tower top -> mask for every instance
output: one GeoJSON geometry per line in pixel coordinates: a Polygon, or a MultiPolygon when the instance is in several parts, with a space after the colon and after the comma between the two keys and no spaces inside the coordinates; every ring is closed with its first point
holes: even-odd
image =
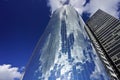
{"type": "Polygon", "coordinates": [[[65,0],[67,1],[59,1],[64,5],[69,5],[70,0],[65,0]]]}

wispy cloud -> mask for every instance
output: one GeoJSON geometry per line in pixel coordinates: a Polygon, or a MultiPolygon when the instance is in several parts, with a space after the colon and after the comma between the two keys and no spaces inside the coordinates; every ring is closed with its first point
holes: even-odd
{"type": "Polygon", "coordinates": [[[96,10],[101,9],[110,14],[116,17],[117,19],[119,14],[120,14],[120,10],[119,12],[118,9],[120,7],[118,7],[120,4],[119,5],[120,1],[120,0],[91,0],[90,3],[88,3],[85,7],[86,11],[92,14],[96,11],[96,10]]]}
{"type": "Polygon", "coordinates": [[[20,79],[22,75],[23,74],[19,72],[19,68],[17,67],[12,67],[12,65],[8,64],[2,64],[4,65],[0,65],[0,80],[9,80],[20,79]]]}
{"type": "Polygon", "coordinates": [[[97,11],[99,9],[101,9],[106,12],[116,17],[117,19],[119,17],[120,13],[119,9],[118,11],[120,4],[120,0],[48,0],[48,6],[51,8],[51,12],[53,12],[58,8],[64,5],[65,4],[69,4],[73,6],[79,13],[81,16],[83,12],[90,13],[91,15],[97,11]]]}

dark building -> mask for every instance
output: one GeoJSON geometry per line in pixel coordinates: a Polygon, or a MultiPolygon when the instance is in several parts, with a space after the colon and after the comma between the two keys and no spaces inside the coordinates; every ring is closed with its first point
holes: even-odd
{"type": "Polygon", "coordinates": [[[101,10],[98,10],[87,22],[85,28],[93,43],[96,48],[96,50],[98,53],[101,59],[105,65],[104,65],[109,73],[111,77],[111,80],[119,80],[120,78],[120,20],[117,19],[112,16],[101,10]]]}

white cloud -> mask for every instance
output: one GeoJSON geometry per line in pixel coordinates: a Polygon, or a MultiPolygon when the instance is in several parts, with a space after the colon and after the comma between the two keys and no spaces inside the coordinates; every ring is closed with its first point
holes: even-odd
{"type": "Polygon", "coordinates": [[[4,65],[0,65],[0,80],[9,80],[20,79],[22,75],[18,70],[20,69],[17,67],[13,67],[9,64],[2,64],[4,65]]]}
{"type": "Polygon", "coordinates": [[[85,0],[50,0],[48,1],[48,5],[51,9],[52,14],[57,8],[59,8],[63,6],[65,2],[69,1],[69,4],[73,6],[80,14],[83,12],[83,6],[85,2],[85,0]]]}
{"type": "Polygon", "coordinates": [[[70,4],[80,13],[78,14],[82,14],[82,13],[84,10],[84,6],[83,5],[85,4],[86,0],[70,0],[70,4]]]}
{"type": "Polygon", "coordinates": [[[120,12],[118,12],[118,4],[120,1],[120,0],[91,0],[90,3],[89,3],[85,6],[85,10],[90,13],[92,14],[96,12],[94,11],[98,11],[96,10],[101,9],[106,12],[116,17],[117,19],[120,12]]]}
{"type": "Polygon", "coordinates": [[[55,11],[56,9],[61,7],[62,6],[63,6],[66,1],[69,1],[69,4],[73,6],[79,13],[80,15],[84,12],[87,12],[91,14],[91,16],[94,12],[95,14],[95,11],[98,11],[96,10],[101,9],[106,12],[116,17],[116,18],[120,17],[118,15],[120,14],[120,10],[118,13],[118,3],[120,3],[120,0],[90,0],[90,2],[85,5],[84,5],[86,2],[86,0],[49,0],[48,4],[51,8],[51,12],[55,11]]]}
{"type": "Polygon", "coordinates": [[[48,5],[49,6],[51,7],[51,11],[52,13],[58,8],[62,7],[63,3],[62,5],[61,0],[49,0],[48,5]]]}

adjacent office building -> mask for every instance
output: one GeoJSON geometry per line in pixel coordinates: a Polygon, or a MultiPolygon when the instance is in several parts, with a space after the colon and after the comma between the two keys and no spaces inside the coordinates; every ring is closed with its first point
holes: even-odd
{"type": "Polygon", "coordinates": [[[88,32],[89,36],[90,36],[93,43],[96,48],[96,50],[98,53],[101,59],[105,65],[113,80],[115,79],[115,80],[119,79],[120,75],[120,20],[117,19],[112,16],[101,10],[99,10],[87,21],[86,25],[88,26],[85,27],[87,32],[88,32]]]}

